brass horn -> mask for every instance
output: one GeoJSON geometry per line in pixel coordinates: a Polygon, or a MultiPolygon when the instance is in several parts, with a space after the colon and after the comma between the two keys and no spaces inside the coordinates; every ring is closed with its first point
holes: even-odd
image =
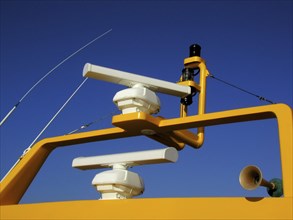
{"type": "Polygon", "coordinates": [[[245,189],[248,190],[253,190],[259,187],[259,186],[263,186],[267,188],[267,191],[270,196],[275,197],[279,197],[283,195],[282,180],[275,178],[270,181],[268,181],[263,178],[261,170],[256,166],[250,165],[243,168],[240,173],[239,178],[240,185],[245,189]]]}

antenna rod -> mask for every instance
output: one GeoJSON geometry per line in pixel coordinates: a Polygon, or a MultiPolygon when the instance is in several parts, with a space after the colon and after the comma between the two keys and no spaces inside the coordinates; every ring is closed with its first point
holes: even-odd
{"type": "Polygon", "coordinates": [[[72,57],[99,39],[107,34],[113,30],[111,29],[109,29],[109,30],[100,35],[89,42],[83,46],[67,57],[59,63],[48,72],[31,87],[22,97],[18,102],[17,104],[13,106],[13,107],[1,121],[0,124],[0,128],[2,125],[10,116],[16,109],[19,105],[31,92],[35,87],[39,84],[49,75],[55,70],[72,57]]]}
{"type": "Polygon", "coordinates": [[[89,78],[85,78],[82,82],[72,94],[66,101],[62,106],[55,114],[42,130],[33,141],[29,146],[29,147],[25,149],[23,153],[11,168],[2,179],[1,182],[5,179],[5,178],[15,167],[19,162],[26,154],[32,147],[38,139],[49,126],[58,115],[65,107],[68,103],[74,96],[87,80],[89,78]]]}
{"type": "Polygon", "coordinates": [[[73,97],[83,85],[87,80],[89,78],[85,78],[83,81],[72,94],[66,101],[62,106],[55,114],[47,124],[37,136],[27,149],[27,150],[31,150],[29,149],[34,145],[37,140],[48,127],[58,115],[63,109],[67,104],[73,97]]]}

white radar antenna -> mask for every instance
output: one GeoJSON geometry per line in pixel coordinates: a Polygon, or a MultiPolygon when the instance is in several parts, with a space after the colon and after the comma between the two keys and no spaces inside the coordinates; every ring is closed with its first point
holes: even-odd
{"type": "Polygon", "coordinates": [[[171,95],[176,96],[183,98],[191,94],[191,88],[188,86],[179,85],[175,83],[170,82],[149,77],[139,75],[118,70],[108,68],[87,63],[84,67],[83,72],[83,76],[96,79],[118,84],[124,85],[131,88],[120,91],[114,96],[113,101],[122,112],[124,114],[142,111],[150,114],[154,114],[160,111],[160,101],[158,97],[154,92],[158,92],[171,95]]]}
{"type": "Polygon", "coordinates": [[[82,170],[106,168],[110,167],[112,170],[105,171],[100,173],[96,175],[92,181],[92,185],[96,187],[97,191],[101,193],[101,199],[105,200],[110,199],[126,199],[131,198],[134,196],[138,196],[144,192],[144,184],[142,178],[136,173],[126,170],[130,167],[142,165],[163,163],[176,162],[178,158],[178,153],[175,148],[169,147],[169,148],[153,150],[126,153],[106,155],[101,156],[83,157],[79,157],[74,159],[72,163],[72,167],[77,168],[82,170]]]}

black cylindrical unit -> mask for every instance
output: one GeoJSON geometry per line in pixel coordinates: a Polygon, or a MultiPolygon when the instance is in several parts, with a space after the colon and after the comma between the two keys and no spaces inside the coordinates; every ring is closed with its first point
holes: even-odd
{"type": "Polygon", "coordinates": [[[201,46],[197,44],[194,44],[189,47],[190,54],[189,52],[189,57],[198,56],[200,57],[201,50],[201,46]]]}
{"type": "Polygon", "coordinates": [[[182,77],[181,81],[184,81],[193,80],[194,74],[194,70],[190,68],[184,68],[182,71],[182,77]]]}

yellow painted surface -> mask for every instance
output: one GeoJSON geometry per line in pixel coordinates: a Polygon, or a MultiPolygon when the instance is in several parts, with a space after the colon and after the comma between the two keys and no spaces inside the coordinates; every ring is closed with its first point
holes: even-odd
{"type": "Polygon", "coordinates": [[[184,134],[191,143],[195,138],[191,133],[190,138],[186,129],[192,128],[196,128],[221,124],[231,123],[272,118],[276,118],[278,122],[282,169],[284,196],[292,198],[292,190],[293,176],[292,172],[293,162],[293,150],[292,143],[293,129],[292,110],[289,106],[282,104],[271,105],[239,109],[212,113],[168,119],[159,118],[148,115],[142,112],[114,116],[112,123],[118,127],[82,133],[71,135],[48,138],[37,143],[23,158],[12,171],[0,184],[0,200],[2,205],[17,204],[29,186],[31,182],[46,159],[55,148],[83,143],[141,135],[141,130],[148,129],[155,131],[162,139],[171,137],[165,141],[176,144],[184,140],[184,134]]]}
{"type": "Polygon", "coordinates": [[[235,198],[168,198],[146,199],[110,200],[75,201],[19,205],[1,206],[1,219],[90,219],[243,219],[275,219],[293,219],[292,210],[292,198],[256,198],[252,199],[242,198],[235,198]]]}
{"type": "Polygon", "coordinates": [[[178,84],[192,86],[199,92],[198,99],[198,115],[188,116],[187,106],[180,105],[180,117],[169,119],[153,116],[140,112],[114,116],[111,123],[116,127],[94,131],[55,137],[45,139],[39,142],[21,159],[17,165],[0,184],[0,219],[7,219],[293,219],[293,137],[293,127],[292,110],[288,105],[278,104],[210,113],[205,113],[206,91],[206,78],[209,74],[203,59],[199,57],[189,57],[184,60],[184,67],[200,68],[200,80],[199,85],[192,81],[179,82],[178,84]],[[238,198],[234,197],[212,198],[156,198],[142,199],[77,201],[43,203],[33,204],[17,204],[42,166],[46,159],[55,148],[85,143],[143,135],[145,131],[151,131],[148,137],[166,145],[181,150],[187,145],[198,149],[204,142],[204,127],[223,124],[265,119],[276,118],[278,123],[282,171],[284,198],[238,198]],[[197,133],[189,132],[190,128],[197,128],[197,133]]]}

